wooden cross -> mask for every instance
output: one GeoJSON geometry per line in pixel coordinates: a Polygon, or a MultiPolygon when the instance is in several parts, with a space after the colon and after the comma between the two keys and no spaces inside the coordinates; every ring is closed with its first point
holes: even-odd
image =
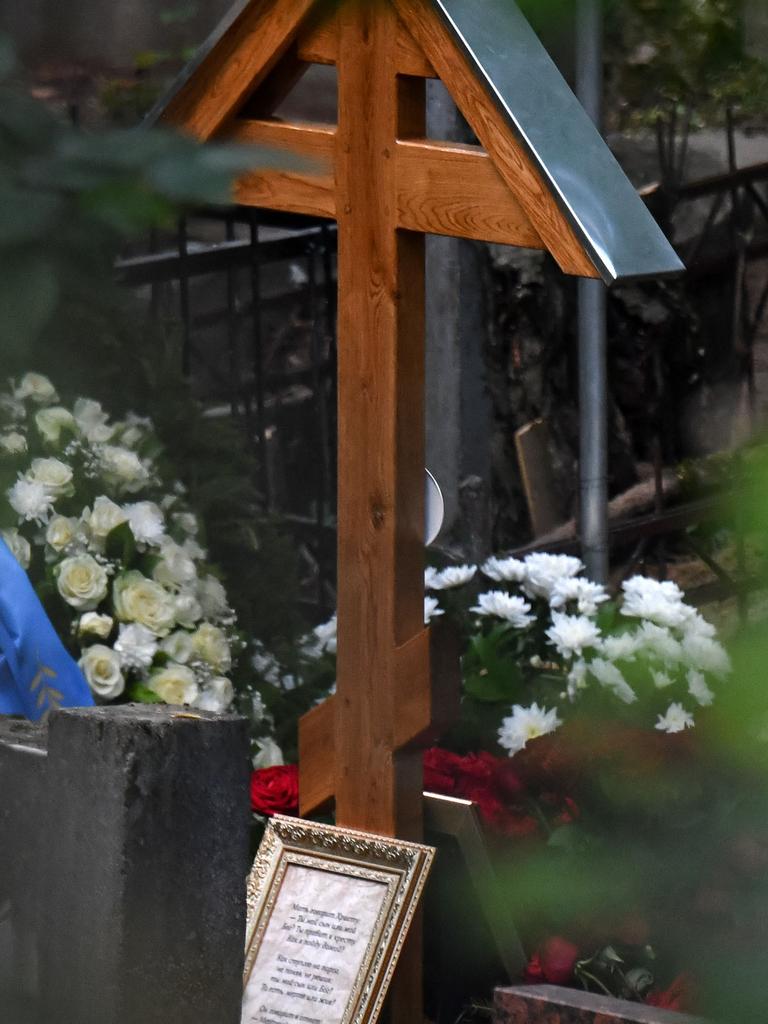
{"type": "MultiPolygon", "coordinates": [[[[416,742],[437,726],[450,701],[430,681],[430,642],[423,611],[424,367],[424,233],[435,233],[549,251],[565,273],[613,280],[679,270],[679,263],[511,0],[346,0],[334,6],[312,0],[246,0],[237,5],[159,107],[156,116],[198,137],[274,146],[315,162],[309,170],[259,169],[240,178],[235,197],[242,204],[336,219],[338,227],[338,670],[336,695],[302,719],[300,731],[301,809],[305,815],[334,799],[338,823],[390,835],[419,838],[422,780],[416,742]],[[338,78],[338,122],[333,126],[276,120],[272,112],[312,63],[336,65],[338,78]],[[476,146],[425,138],[425,81],[439,76],[480,141],[476,146]]],[[[443,667],[432,678],[450,676],[443,667]]]]}

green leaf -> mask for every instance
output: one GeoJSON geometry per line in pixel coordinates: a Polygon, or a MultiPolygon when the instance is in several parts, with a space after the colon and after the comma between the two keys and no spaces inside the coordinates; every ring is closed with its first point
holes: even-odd
{"type": "Polygon", "coordinates": [[[6,355],[14,348],[17,352],[35,341],[54,313],[59,295],[59,288],[55,272],[42,251],[5,253],[3,272],[0,276],[0,342],[6,355]]]}
{"type": "Polygon", "coordinates": [[[156,704],[160,704],[165,703],[161,697],[144,685],[139,683],[134,683],[128,688],[127,695],[129,700],[141,703],[156,704]]]}
{"type": "Polygon", "coordinates": [[[130,568],[136,555],[135,539],[128,523],[124,522],[113,528],[106,537],[105,546],[106,556],[111,559],[119,560],[123,568],[130,568]]]}

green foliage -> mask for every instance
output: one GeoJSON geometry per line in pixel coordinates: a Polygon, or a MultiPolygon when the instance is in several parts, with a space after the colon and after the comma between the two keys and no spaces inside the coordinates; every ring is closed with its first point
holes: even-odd
{"type": "Polygon", "coordinates": [[[768,95],[768,69],[765,63],[746,53],[740,0],[615,0],[610,6],[608,60],[630,125],[643,124],[689,111],[698,123],[718,123],[727,105],[745,116],[764,117],[768,95]]]}

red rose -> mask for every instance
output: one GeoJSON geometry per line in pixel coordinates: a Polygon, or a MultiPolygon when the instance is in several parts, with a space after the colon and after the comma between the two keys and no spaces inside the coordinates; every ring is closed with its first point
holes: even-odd
{"type": "Polygon", "coordinates": [[[251,808],[256,813],[269,816],[278,813],[289,814],[298,812],[299,790],[298,768],[295,764],[258,769],[252,772],[250,786],[251,808]]]}
{"type": "Polygon", "coordinates": [[[434,747],[425,751],[423,756],[424,776],[424,788],[428,791],[451,796],[456,790],[456,778],[463,759],[458,755],[446,750],[434,747]]]}
{"type": "Polygon", "coordinates": [[[571,942],[560,936],[553,936],[546,940],[532,956],[525,970],[525,980],[531,982],[546,982],[551,984],[564,985],[572,981],[574,968],[579,956],[579,948],[571,942]]]}
{"type": "Polygon", "coordinates": [[[689,1011],[694,1010],[692,978],[686,974],[682,974],[675,978],[667,990],[651,992],[646,998],[646,1004],[657,1007],[680,1011],[689,1011]]]}

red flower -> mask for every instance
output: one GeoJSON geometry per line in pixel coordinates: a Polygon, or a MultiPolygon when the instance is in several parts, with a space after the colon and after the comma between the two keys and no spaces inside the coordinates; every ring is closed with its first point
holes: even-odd
{"type": "Polygon", "coordinates": [[[457,777],[463,758],[449,751],[438,748],[432,748],[425,751],[423,759],[424,771],[424,788],[429,791],[445,795],[455,794],[457,777]]]}
{"type": "Polygon", "coordinates": [[[256,813],[269,816],[278,813],[290,814],[298,812],[299,789],[298,768],[295,764],[258,769],[252,772],[250,787],[251,808],[256,813]]]}
{"type": "Polygon", "coordinates": [[[646,998],[646,1004],[657,1007],[680,1011],[689,1011],[694,1009],[693,988],[691,976],[687,974],[678,975],[666,990],[651,992],[646,998]]]}
{"type": "Polygon", "coordinates": [[[525,980],[532,983],[545,982],[552,984],[564,985],[572,980],[574,968],[579,956],[579,948],[574,944],[561,936],[552,936],[546,940],[532,956],[525,970],[525,980]]]}

